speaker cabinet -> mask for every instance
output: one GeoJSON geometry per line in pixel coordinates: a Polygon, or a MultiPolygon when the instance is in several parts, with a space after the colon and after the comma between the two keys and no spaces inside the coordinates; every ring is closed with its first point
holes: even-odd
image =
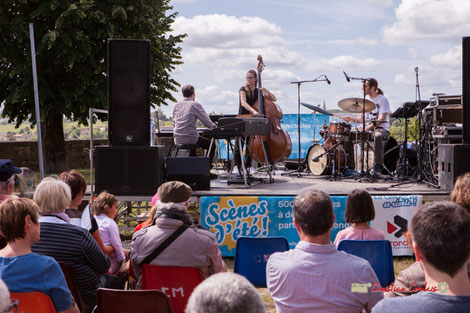
{"type": "Polygon", "coordinates": [[[164,181],[164,146],[140,147],[132,147],[98,146],[95,150],[95,177],[96,192],[100,192],[104,190],[117,195],[153,196],[156,192],[158,188],[164,181]]]}
{"type": "Polygon", "coordinates": [[[175,181],[173,180],[181,181],[189,185],[194,190],[210,190],[210,177],[209,173],[210,169],[210,160],[206,157],[183,157],[169,158],[166,158],[166,181],[175,181]]]}
{"type": "Polygon", "coordinates": [[[470,37],[463,37],[462,42],[462,103],[463,111],[462,116],[463,144],[470,144],[470,37]]]}
{"type": "Polygon", "coordinates": [[[438,162],[439,174],[439,187],[446,190],[452,190],[457,177],[466,172],[470,171],[470,145],[458,144],[440,144],[438,147],[438,156],[439,164],[438,162]]]}
{"type": "Polygon", "coordinates": [[[150,146],[150,40],[138,40],[108,39],[108,97],[109,101],[108,112],[109,121],[108,126],[108,133],[110,145],[115,146],[150,146]]]}

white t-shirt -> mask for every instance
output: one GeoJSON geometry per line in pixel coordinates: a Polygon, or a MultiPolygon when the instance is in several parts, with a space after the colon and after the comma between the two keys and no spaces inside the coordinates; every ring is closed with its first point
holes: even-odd
{"type": "Polygon", "coordinates": [[[366,120],[374,120],[378,119],[379,115],[379,114],[386,113],[386,123],[377,123],[377,126],[385,129],[389,132],[389,118],[391,113],[388,99],[384,96],[379,94],[375,98],[371,98],[371,100],[376,106],[375,110],[371,112],[366,114],[366,120]]]}

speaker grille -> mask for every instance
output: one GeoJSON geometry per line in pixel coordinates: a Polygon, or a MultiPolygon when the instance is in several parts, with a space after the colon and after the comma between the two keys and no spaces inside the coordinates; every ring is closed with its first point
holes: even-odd
{"type": "Polygon", "coordinates": [[[145,40],[108,39],[108,72],[109,78],[108,82],[109,108],[109,141],[112,146],[148,146],[150,143],[150,41],[145,40]]]}

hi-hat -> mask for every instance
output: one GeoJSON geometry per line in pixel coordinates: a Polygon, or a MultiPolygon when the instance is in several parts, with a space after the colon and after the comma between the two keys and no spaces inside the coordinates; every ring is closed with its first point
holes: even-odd
{"type": "Polygon", "coordinates": [[[317,112],[327,115],[333,115],[333,114],[327,111],[320,108],[321,107],[316,107],[316,106],[305,103],[301,103],[302,105],[303,106],[317,112]]]}
{"type": "Polygon", "coordinates": [[[355,113],[370,112],[374,110],[376,106],[375,105],[372,101],[366,99],[365,102],[365,111],[363,111],[363,107],[364,99],[360,98],[346,98],[339,101],[338,105],[343,111],[351,113],[355,113]]]}

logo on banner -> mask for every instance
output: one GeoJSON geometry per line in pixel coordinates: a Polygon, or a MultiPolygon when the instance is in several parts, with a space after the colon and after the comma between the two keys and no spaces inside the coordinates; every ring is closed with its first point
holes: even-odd
{"type": "Polygon", "coordinates": [[[407,231],[407,220],[399,215],[395,215],[394,218],[394,224],[393,224],[388,221],[387,222],[387,232],[392,235],[395,231],[394,237],[399,238],[407,231]]]}
{"type": "Polygon", "coordinates": [[[235,248],[237,239],[241,236],[260,237],[264,237],[268,236],[268,226],[269,222],[267,201],[261,200],[260,202],[258,197],[243,197],[237,198],[221,197],[219,202],[211,203],[208,207],[207,214],[204,219],[205,225],[209,226],[209,230],[215,233],[218,241],[219,245],[225,245],[230,250],[235,248]]]}

